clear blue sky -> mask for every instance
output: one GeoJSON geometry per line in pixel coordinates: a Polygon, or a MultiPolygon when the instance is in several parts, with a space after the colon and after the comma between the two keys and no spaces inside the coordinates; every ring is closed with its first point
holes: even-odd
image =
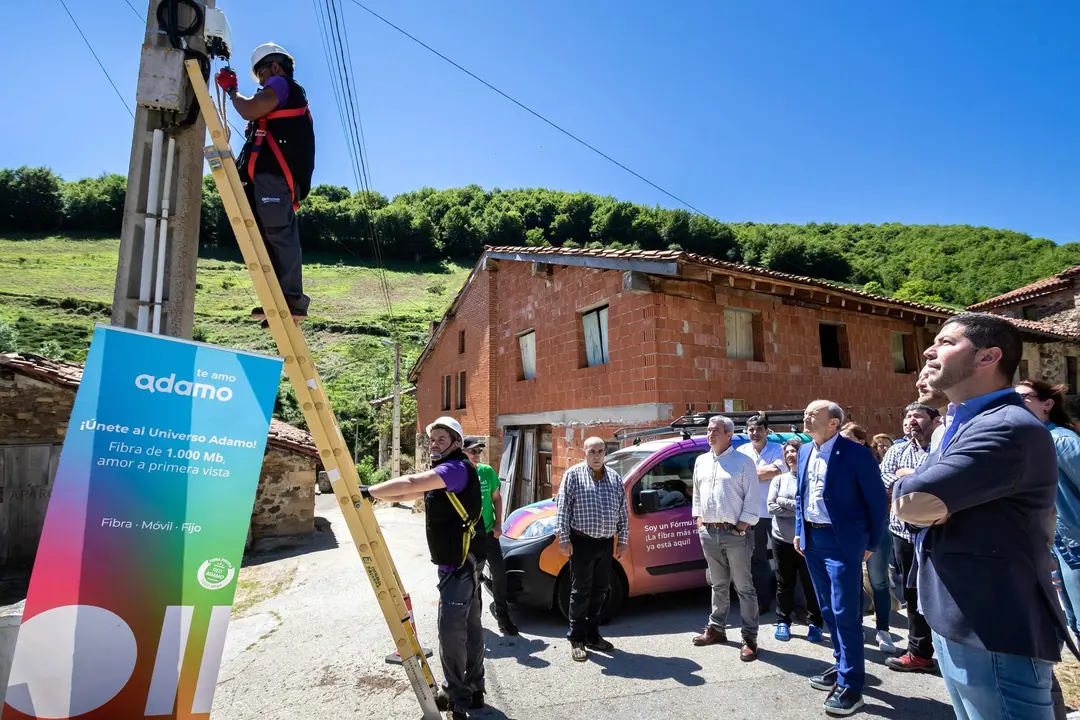
{"type": "MultiPolygon", "coordinates": [[[[918,0],[903,2],[648,2],[624,0],[513,2],[489,0],[366,0],[367,5],[494,84],[707,213],[727,221],[965,223],[1014,229],[1061,242],[1080,240],[1080,4],[1063,0],[1031,3],[918,0]]],[[[550,128],[344,0],[374,188],[388,195],[425,186],[544,187],[609,194],[631,201],[676,206],[675,202],[550,128]]],[[[48,165],[67,179],[126,170],[132,123],[57,0],[17,2],[0,2],[0,42],[6,50],[8,109],[0,115],[0,166],[48,165]]],[[[318,131],[317,181],[354,186],[312,4],[303,0],[218,0],[230,19],[240,66],[255,45],[272,39],[298,57],[297,79],[308,88],[318,131]]],[[[133,104],[142,25],[123,0],[68,0],[69,6],[120,89],[133,104]]],[[[241,74],[241,91],[252,93],[252,81],[241,74]]]]}

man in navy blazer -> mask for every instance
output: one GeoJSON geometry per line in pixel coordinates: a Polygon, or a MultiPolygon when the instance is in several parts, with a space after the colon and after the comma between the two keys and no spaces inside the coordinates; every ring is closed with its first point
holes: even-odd
{"type": "Polygon", "coordinates": [[[949,319],[925,353],[927,382],[948,396],[951,420],[939,445],[919,468],[893,485],[892,504],[899,519],[921,528],[916,540],[918,605],[931,628],[939,666],[957,716],[960,720],[1002,717],[1048,720],[1054,717],[1051,692],[1053,664],[1060,661],[1063,641],[1076,653],[1051,578],[1051,547],[1054,531],[1057,478],[1056,453],[1050,433],[1028,409],[1010,385],[1022,354],[1021,335],[1007,318],[967,312],[949,319]]]}
{"type": "Polygon", "coordinates": [[[826,672],[810,679],[811,687],[830,692],[823,705],[829,715],[850,715],[863,705],[862,691],[865,675],[861,606],[864,562],[883,540],[887,526],[888,504],[878,465],[869,448],[838,435],[844,420],[843,410],[834,402],[819,399],[808,406],[804,415],[805,430],[814,441],[801,446],[799,455],[794,546],[806,559],[822,614],[831,634],[835,664],[826,672]]]}

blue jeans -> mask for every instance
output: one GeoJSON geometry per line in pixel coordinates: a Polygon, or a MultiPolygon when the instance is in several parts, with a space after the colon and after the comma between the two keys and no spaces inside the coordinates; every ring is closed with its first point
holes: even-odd
{"type": "Polygon", "coordinates": [[[1059,569],[1055,574],[1059,576],[1062,582],[1062,588],[1059,592],[1063,609],[1068,625],[1073,632],[1077,634],[1077,619],[1075,613],[1076,608],[1080,605],[1080,570],[1070,567],[1056,547],[1053,550],[1059,569]]]}
{"type": "Polygon", "coordinates": [[[806,525],[805,556],[822,615],[831,635],[834,659],[838,672],[837,686],[862,693],[865,677],[865,663],[861,613],[863,552],[858,549],[854,551],[840,546],[832,528],[819,529],[806,525]]]}
{"type": "Polygon", "coordinates": [[[996,653],[951,641],[934,632],[933,639],[939,668],[949,694],[957,720],[1054,720],[1054,712],[1051,690],[1053,682],[1053,663],[1033,658],[1001,653],[996,653]]]}
{"type": "Polygon", "coordinates": [[[876,629],[880,631],[889,631],[890,625],[892,601],[889,580],[889,564],[892,553],[879,550],[872,554],[870,558],[865,561],[868,578],[873,591],[876,620],[876,629]]]}

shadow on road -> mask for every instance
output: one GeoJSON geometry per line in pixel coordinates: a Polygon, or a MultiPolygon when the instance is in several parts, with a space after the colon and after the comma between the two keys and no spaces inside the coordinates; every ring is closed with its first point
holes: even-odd
{"type": "Polygon", "coordinates": [[[311,553],[335,549],[339,546],[330,522],[321,516],[315,516],[315,531],[310,536],[297,536],[278,538],[270,538],[254,542],[250,550],[245,553],[241,567],[249,567],[311,553]]]}
{"type": "Polygon", "coordinates": [[[879,688],[867,688],[863,690],[865,696],[885,705],[865,705],[862,709],[862,714],[897,720],[949,720],[955,717],[951,707],[948,703],[922,697],[906,697],[887,692],[879,688]]]}
{"type": "Polygon", "coordinates": [[[658,680],[671,679],[684,686],[690,687],[704,685],[705,679],[695,674],[702,669],[701,665],[689,659],[676,657],[668,657],[640,654],[623,651],[616,648],[610,655],[589,650],[589,661],[601,666],[603,675],[642,680],[658,680]]]}
{"type": "Polygon", "coordinates": [[[532,668],[542,668],[550,666],[550,662],[534,655],[541,652],[549,647],[549,643],[544,640],[527,638],[522,636],[504,637],[484,628],[485,652],[486,659],[513,658],[521,665],[532,668]]]}

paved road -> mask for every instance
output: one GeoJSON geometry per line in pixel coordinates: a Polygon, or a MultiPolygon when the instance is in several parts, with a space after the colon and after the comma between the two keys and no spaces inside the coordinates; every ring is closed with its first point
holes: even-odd
{"type": "MultiPolygon", "coordinates": [[[[824,694],[809,688],[806,677],[829,666],[831,648],[811,645],[797,637],[787,644],[773,641],[770,625],[762,628],[760,661],[741,663],[736,644],[698,648],[689,643],[708,615],[708,594],[702,591],[631,600],[626,609],[604,632],[617,648],[611,656],[595,654],[583,665],[571,661],[562,618],[552,613],[524,612],[518,616],[522,636],[503,639],[485,608],[489,709],[476,713],[476,718],[624,718],[717,717],[787,719],[821,718],[824,694]]],[[[317,514],[329,520],[331,531],[291,557],[260,558],[293,575],[291,586],[232,621],[212,717],[222,720],[272,719],[417,718],[419,710],[402,670],[383,661],[391,640],[332,497],[319,498],[317,514]]],[[[412,594],[420,638],[434,647],[437,599],[433,568],[427,560],[422,515],[388,507],[376,513],[406,588],[412,594]]],[[[916,720],[953,718],[940,677],[896,674],[883,667],[883,654],[868,646],[869,675],[863,716],[916,720]]],[[[437,650],[430,662],[440,678],[437,650]]],[[[895,631],[902,636],[902,616],[895,631]]]]}

